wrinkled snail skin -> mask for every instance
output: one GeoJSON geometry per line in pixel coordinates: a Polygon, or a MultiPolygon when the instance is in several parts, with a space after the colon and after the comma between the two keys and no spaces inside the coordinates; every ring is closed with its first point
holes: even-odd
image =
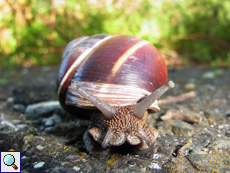
{"type": "Polygon", "coordinates": [[[147,109],[151,109],[157,111],[160,109],[157,103],[157,99],[170,88],[174,88],[174,83],[170,80],[167,84],[167,69],[163,59],[155,47],[146,41],[136,37],[125,35],[117,35],[113,36],[102,34],[87,36],[76,39],[72,41],[67,45],[63,56],[58,78],[58,93],[59,101],[64,109],[80,118],[86,119],[90,119],[89,127],[83,138],[85,143],[86,149],[90,152],[103,152],[114,146],[120,146],[126,143],[133,147],[133,151],[142,153],[149,150],[157,137],[157,132],[148,127],[146,120],[148,114],[147,109]],[[85,110],[96,109],[91,115],[84,112],[79,112],[80,108],[84,108],[85,110]]]}

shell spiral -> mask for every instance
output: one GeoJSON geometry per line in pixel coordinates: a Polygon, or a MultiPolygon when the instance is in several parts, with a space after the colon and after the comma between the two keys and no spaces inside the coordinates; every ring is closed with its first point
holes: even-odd
{"type": "MultiPolygon", "coordinates": [[[[148,42],[139,38],[127,35],[120,35],[110,36],[112,35],[98,34],[100,35],[87,36],[76,39],[72,41],[67,45],[63,56],[58,78],[58,95],[60,103],[67,111],[75,109],[75,107],[92,108],[94,105],[80,96],[76,90],[75,91],[76,84],[103,101],[115,106],[133,105],[163,85],[167,83],[167,70],[165,62],[155,47],[148,42]]],[[[154,109],[156,105],[149,107],[154,109]]]]}

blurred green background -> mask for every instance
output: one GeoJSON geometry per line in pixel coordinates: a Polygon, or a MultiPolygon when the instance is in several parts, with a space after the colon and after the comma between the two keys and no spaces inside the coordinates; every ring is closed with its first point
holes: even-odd
{"type": "Polygon", "coordinates": [[[127,34],[136,36],[147,40],[153,44],[159,49],[169,65],[201,65],[219,67],[230,67],[230,0],[224,0],[154,0],[150,1],[144,0],[80,0],[76,1],[70,0],[43,0],[39,1],[27,0],[0,0],[0,34],[1,38],[0,45],[0,69],[16,67],[27,67],[39,65],[60,64],[62,54],[67,43],[73,39],[85,35],[89,35],[101,33],[113,34],[127,34]]]}

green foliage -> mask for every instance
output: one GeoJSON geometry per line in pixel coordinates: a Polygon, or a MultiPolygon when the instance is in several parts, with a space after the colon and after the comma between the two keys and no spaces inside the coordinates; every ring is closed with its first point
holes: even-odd
{"type": "Polygon", "coordinates": [[[72,39],[85,35],[91,35],[100,33],[117,34],[125,34],[134,35],[147,40],[159,48],[165,48],[175,51],[181,55],[185,62],[189,62],[217,66],[230,66],[230,36],[229,32],[230,14],[230,1],[226,0],[204,0],[200,1],[192,0],[158,0],[154,1],[142,0],[137,0],[133,1],[129,0],[113,1],[104,0],[90,1],[64,1],[59,0],[41,1],[22,0],[18,1],[4,0],[0,12],[0,34],[1,38],[0,47],[0,68],[16,66],[24,66],[54,64],[60,63],[62,54],[65,46],[72,39]]]}
{"type": "MultiPolygon", "coordinates": [[[[230,53],[230,36],[228,27],[228,23],[230,23],[230,1],[225,0],[221,1],[215,0],[207,0],[197,1],[193,0],[191,1],[184,1],[181,3],[177,3],[173,4],[172,8],[175,13],[170,15],[172,27],[164,38],[164,39],[168,40],[172,37],[172,44],[171,48],[175,50],[181,54],[185,57],[194,62],[204,64],[215,66],[230,66],[229,62],[228,57],[230,53]]],[[[165,8],[168,9],[169,4],[166,4],[165,8]]]]}

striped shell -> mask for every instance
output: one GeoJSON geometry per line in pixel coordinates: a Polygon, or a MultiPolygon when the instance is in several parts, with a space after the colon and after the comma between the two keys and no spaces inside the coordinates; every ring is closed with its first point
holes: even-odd
{"type": "MultiPolygon", "coordinates": [[[[89,108],[95,107],[90,102],[80,96],[76,90],[75,91],[76,84],[101,100],[113,106],[118,106],[133,105],[163,85],[167,83],[167,69],[164,60],[156,49],[156,48],[146,41],[136,37],[125,35],[117,35],[113,36],[100,34],[100,35],[87,36],[76,39],[69,43],[66,48],[62,58],[62,64],[60,68],[58,79],[58,92],[59,100],[63,107],[67,109],[75,107],[89,108]]],[[[150,109],[159,110],[156,100],[150,107],[150,109]]]]}

